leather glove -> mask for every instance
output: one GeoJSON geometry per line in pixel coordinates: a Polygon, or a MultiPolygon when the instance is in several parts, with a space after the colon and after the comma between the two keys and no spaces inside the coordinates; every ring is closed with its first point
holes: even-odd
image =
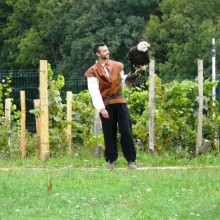
{"type": "Polygon", "coordinates": [[[128,88],[129,87],[130,87],[134,84],[140,79],[142,78],[146,70],[146,66],[142,66],[138,68],[137,68],[135,72],[136,73],[131,74],[126,77],[125,82],[128,88]]]}

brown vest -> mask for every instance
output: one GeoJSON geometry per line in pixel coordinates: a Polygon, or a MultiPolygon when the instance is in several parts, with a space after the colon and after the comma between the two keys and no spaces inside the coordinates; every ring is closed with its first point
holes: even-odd
{"type": "MultiPolygon", "coordinates": [[[[105,65],[105,67],[109,70],[111,78],[107,75],[103,67],[100,62],[98,62],[89,69],[87,71],[85,74],[86,77],[96,77],[99,81],[99,89],[102,97],[106,97],[110,95],[116,94],[118,92],[122,90],[121,85],[121,77],[120,73],[123,69],[124,67],[122,63],[113,61],[112,60],[108,60],[105,65]]],[[[115,99],[111,99],[109,104],[120,103],[126,103],[126,101],[124,97],[123,97],[115,99]]],[[[106,107],[107,104],[107,100],[104,103],[106,107]]]]}

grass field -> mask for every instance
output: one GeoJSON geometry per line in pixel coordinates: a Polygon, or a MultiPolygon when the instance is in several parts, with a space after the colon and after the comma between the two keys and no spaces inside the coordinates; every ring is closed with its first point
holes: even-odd
{"type": "Polygon", "coordinates": [[[199,157],[191,160],[182,158],[168,157],[152,157],[148,155],[138,155],[138,167],[152,167],[148,169],[127,170],[126,163],[121,156],[118,161],[118,168],[111,171],[106,169],[107,164],[101,159],[95,159],[90,155],[83,157],[80,153],[76,153],[71,157],[53,158],[46,162],[41,162],[38,158],[34,158],[23,160],[1,160],[0,165],[0,220],[29,219],[71,219],[82,220],[93,219],[102,220],[159,219],[180,219],[184,220],[189,219],[205,219],[216,220],[220,218],[220,167],[219,156],[208,155],[199,157]],[[177,166],[177,169],[153,169],[159,166],[173,166],[177,166]]]}

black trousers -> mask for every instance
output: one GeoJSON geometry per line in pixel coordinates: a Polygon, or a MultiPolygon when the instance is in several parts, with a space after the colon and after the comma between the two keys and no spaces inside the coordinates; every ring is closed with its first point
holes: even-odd
{"type": "Polygon", "coordinates": [[[109,118],[107,119],[102,117],[101,113],[100,116],[102,123],[102,128],[104,136],[105,146],[105,159],[108,163],[109,162],[115,161],[118,157],[117,144],[116,146],[117,136],[117,126],[118,124],[120,135],[120,142],[124,156],[127,161],[135,162],[136,158],[136,152],[133,140],[132,134],[132,130],[130,114],[126,104],[124,103],[119,103],[117,104],[111,104],[106,107],[107,112],[108,110],[109,118]]]}

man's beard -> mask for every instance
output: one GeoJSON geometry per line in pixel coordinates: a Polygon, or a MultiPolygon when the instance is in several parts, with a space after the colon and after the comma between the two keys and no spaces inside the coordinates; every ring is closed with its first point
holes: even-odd
{"type": "Polygon", "coordinates": [[[109,59],[109,55],[108,58],[105,56],[101,56],[101,59],[105,60],[109,59]]]}

